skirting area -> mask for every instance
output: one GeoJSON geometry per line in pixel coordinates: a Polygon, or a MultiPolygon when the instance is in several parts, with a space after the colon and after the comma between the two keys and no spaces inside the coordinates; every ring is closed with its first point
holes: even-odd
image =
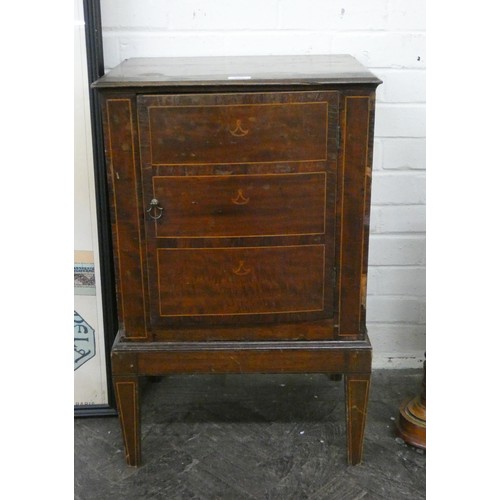
{"type": "Polygon", "coordinates": [[[393,432],[400,402],[419,393],[423,371],[419,370],[377,370],[373,373],[362,465],[351,467],[346,465],[344,401],[344,383],[332,381],[324,375],[178,375],[165,377],[156,382],[147,381],[142,391],[142,443],[143,465],[138,468],[128,467],[125,463],[118,419],[113,417],[75,419],[75,499],[88,500],[190,499],[269,500],[321,499],[330,500],[425,498],[425,453],[403,443],[393,432]]]}

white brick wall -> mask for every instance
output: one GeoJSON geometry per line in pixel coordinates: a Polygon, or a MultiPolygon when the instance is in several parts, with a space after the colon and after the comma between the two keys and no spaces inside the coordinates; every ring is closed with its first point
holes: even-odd
{"type": "Polygon", "coordinates": [[[425,0],[255,0],[251,2],[234,0],[120,0],[101,0],[105,65],[108,70],[126,58],[141,56],[163,56],[351,53],[385,82],[377,90],[377,98],[372,199],[372,236],[370,241],[368,299],[368,326],[374,349],[374,365],[378,367],[420,367],[425,347],[425,136],[426,132],[425,105],[425,0]]]}

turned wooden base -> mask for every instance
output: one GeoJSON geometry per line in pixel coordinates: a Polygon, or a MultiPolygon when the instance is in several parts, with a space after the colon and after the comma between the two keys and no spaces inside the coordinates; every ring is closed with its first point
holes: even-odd
{"type": "Polygon", "coordinates": [[[400,407],[398,418],[396,425],[396,432],[405,442],[411,445],[422,449],[426,449],[426,404],[425,365],[424,366],[424,376],[422,384],[422,390],[420,394],[412,399],[404,402],[400,407]]]}
{"type": "Polygon", "coordinates": [[[368,338],[364,341],[347,341],[255,342],[192,342],[188,343],[162,342],[129,342],[118,335],[112,350],[112,362],[113,380],[125,449],[126,460],[129,465],[138,466],[141,461],[140,409],[139,394],[139,377],[157,376],[172,373],[320,373],[344,375],[347,443],[347,462],[354,466],[362,461],[363,443],[371,376],[371,359],[372,349],[368,338]]]}
{"type": "Polygon", "coordinates": [[[411,445],[422,449],[426,449],[426,431],[425,408],[420,401],[420,396],[417,397],[401,405],[397,423],[396,424],[397,434],[406,442],[411,445]]]}

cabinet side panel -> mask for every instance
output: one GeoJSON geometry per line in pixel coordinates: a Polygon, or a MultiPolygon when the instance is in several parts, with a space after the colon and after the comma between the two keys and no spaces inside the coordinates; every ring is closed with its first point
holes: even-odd
{"type": "Polygon", "coordinates": [[[375,104],[375,92],[371,92],[369,99],[369,116],[368,147],[366,164],[365,169],[364,198],[363,240],[362,259],[362,269],[360,297],[361,305],[361,329],[366,331],[366,313],[367,291],[368,266],[369,248],[370,226],[371,201],[372,179],[372,169],[374,140],[375,104]]]}
{"type": "Polygon", "coordinates": [[[340,299],[339,310],[339,336],[358,337],[364,335],[364,306],[365,297],[367,238],[364,233],[370,228],[365,216],[369,211],[369,196],[371,180],[371,157],[370,153],[372,126],[372,114],[370,110],[370,95],[345,95],[342,123],[343,131],[343,154],[340,167],[342,180],[340,196],[341,219],[340,238],[339,295],[340,299]]]}
{"type": "Polygon", "coordinates": [[[138,182],[136,168],[133,108],[131,98],[110,98],[105,101],[104,107],[106,144],[107,148],[108,180],[110,190],[114,247],[118,309],[120,326],[128,339],[144,339],[148,338],[143,269],[141,227],[141,208],[138,201],[138,182]]]}

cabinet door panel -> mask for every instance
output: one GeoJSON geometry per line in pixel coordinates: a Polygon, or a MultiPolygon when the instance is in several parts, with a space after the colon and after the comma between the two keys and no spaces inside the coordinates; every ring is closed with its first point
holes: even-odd
{"type": "Polygon", "coordinates": [[[139,136],[148,264],[148,281],[151,326],[158,330],[211,327],[240,326],[247,324],[273,325],[298,321],[333,320],[336,308],[333,279],[337,180],[339,97],[336,91],[287,92],[163,95],[138,95],[139,136]]]}

